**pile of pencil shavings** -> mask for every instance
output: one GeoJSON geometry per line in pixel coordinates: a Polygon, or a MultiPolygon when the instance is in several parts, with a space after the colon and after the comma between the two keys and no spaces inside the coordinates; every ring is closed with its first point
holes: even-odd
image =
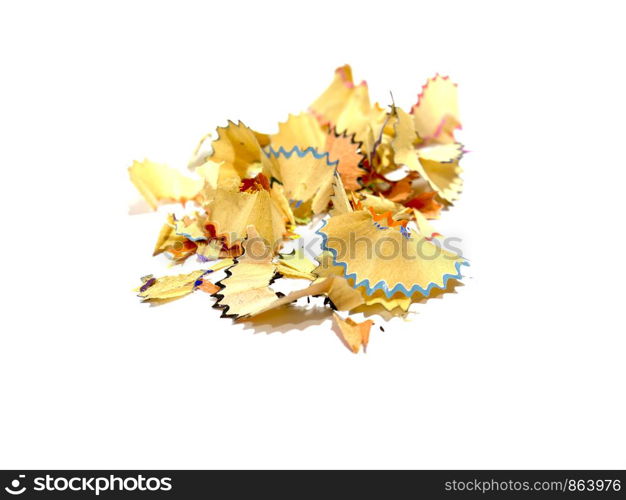
{"type": "Polygon", "coordinates": [[[456,85],[446,77],[436,76],[427,81],[409,113],[392,104],[388,109],[370,103],[367,84],[354,85],[349,65],[338,68],[331,84],[303,113],[292,115],[271,135],[258,132],[239,122],[218,128],[209,153],[201,151],[210,134],[202,138],[189,165],[193,177],[152,161],[135,162],[129,169],[130,178],[153,209],[163,203],[182,203],[188,215],[177,217],[170,213],[157,239],[154,255],[164,253],[177,265],[194,256],[207,266],[194,272],[172,276],[142,278],[143,283],[137,290],[142,300],[157,303],[179,298],[200,289],[215,299],[214,307],[222,310],[222,317],[248,320],[270,310],[288,312],[286,306],[303,297],[324,296],[323,306],[332,309],[336,333],[354,353],[366,348],[373,321],[355,322],[347,313],[406,315],[412,303],[453,291],[462,278],[461,267],[468,264],[463,257],[444,249],[428,219],[435,219],[459,197],[462,187],[460,161],[465,149],[453,136],[459,125],[456,85]],[[301,253],[284,252],[285,245],[300,237],[297,231],[303,226],[316,229],[315,237],[321,240],[321,252],[312,259],[301,253]],[[311,283],[287,294],[274,290],[282,280],[307,280],[311,283]],[[225,279],[211,281],[220,269],[225,279]]]}

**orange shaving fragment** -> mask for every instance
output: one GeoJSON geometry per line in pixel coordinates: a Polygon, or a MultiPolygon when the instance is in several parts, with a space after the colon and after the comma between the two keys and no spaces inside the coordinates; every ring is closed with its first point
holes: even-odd
{"type": "Polygon", "coordinates": [[[356,354],[362,346],[365,353],[369,341],[369,337],[371,326],[374,324],[372,320],[367,320],[361,323],[356,322],[350,318],[342,319],[336,312],[333,317],[339,329],[340,337],[351,351],[356,354]]]}

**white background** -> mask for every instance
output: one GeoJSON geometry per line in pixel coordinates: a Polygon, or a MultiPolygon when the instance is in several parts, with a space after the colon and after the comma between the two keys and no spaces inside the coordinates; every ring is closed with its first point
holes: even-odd
{"type": "Polygon", "coordinates": [[[625,339],[623,269],[626,164],[624,158],[625,77],[623,13],[619,2],[567,3],[406,2],[108,2],[4,2],[0,8],[0,157],[2,197],[0,380],[0,468],[393,468],[626,468],[625,339]],[[367,79],[372,98],[387,104],[390,89],[398,105],[409,108],[426,78],[437,72],[450,75],[459,85],[464,129],[460,137],[471,152],[464,160],[466,184],[462,199],[438,224],[445,234],[462,237],[466,256],[473,261],[466,284],[453,295],[421,305],[412,321],[388,322],[385,334],[374,328],[367,355],[351,355],[330,330],[328,317],[315,313],[284,333],[264,334],[219,318],[208,296],[199,293],[167,306],[149,308],[131,293],[141,275],[162,270],[164,263],[149,256],[164,213],[128,216],[128,206],[138,198],[125,172],[133,159],[148,158],[183,167],[199,137],[231,118],[272,133],[288,113],[303,110],[330,82],[335,66],[350,62],[358,80],[367,79]]]}

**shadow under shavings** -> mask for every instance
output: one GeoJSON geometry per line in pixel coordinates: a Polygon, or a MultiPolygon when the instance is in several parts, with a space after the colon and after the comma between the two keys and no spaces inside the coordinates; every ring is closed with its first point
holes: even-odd
{"type": "Polygon", "coordinates": [[[145,200],[141,199],[137,200],[128,206],[128,215],[137,215],[151,213],[155,211],[145,200]]]}
{"type": "Polygon", "coordinates": [[[277,332],[284,333],[294,329],[302,331],[312,326],[318,325],[331,318],[332,312],[329,307],[310,306],[308,307],[291,304],[275,309],[271,310],[253,317],[240,320],[238,322],[244,325],[244,330],[253,330],[253,333],[270,333],[277,332]]]}

